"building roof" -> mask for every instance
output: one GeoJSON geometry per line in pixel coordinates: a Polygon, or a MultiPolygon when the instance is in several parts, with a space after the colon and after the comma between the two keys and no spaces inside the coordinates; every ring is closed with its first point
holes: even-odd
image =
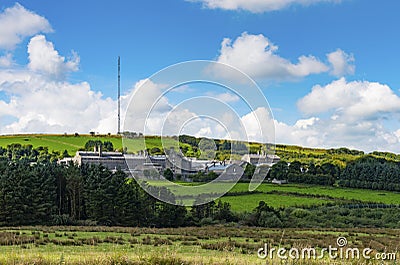
{"type": "Polygon", "coordinates": [[[118,152],[101,152],[101,155],[99,155],[99,152],[87,151],[78,151],[77,154],[78,155],[82,157],[103,157],[107,158],[112,157],[118,157],[122,158],[124,157],[122,153],[118,152]]]}
{"type": "Polygon", "coordinates": [[[211,171],[222,171],[230,167],[235,165],[238,166],[235,164],[228,164],[224,165],[218,164],[217,165],[213,166],[215,165],[209,167],[208,170],[211,171]]]}

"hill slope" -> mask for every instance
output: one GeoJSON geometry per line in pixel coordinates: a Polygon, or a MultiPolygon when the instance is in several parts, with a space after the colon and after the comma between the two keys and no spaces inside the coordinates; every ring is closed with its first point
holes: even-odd
{"type": "MultiPolygon", "coordinates": [[[[111,141],[116,150],[122,150],[122,137],[117,135],[78,135],[34,134],[22,134],[20,135],[8,135],[0,136],[0,146],[4,148],[11,144],[31,145],[35,148],[42,146],[47,147],[49,151],[57,151],[61,153],[67,150],[70,155],[76,154],[74,153],[84,147],[86,142],[90,140],[111,141]]],[[[297,160],[303,163],[310,163],[321,164],[328,162],[344,167],[347,163],[365,155],[363,151],[352,150],[345,148],[330,149],[314,148],[307,148],[303,147],[278,144],[276,147],[276,154],[284,160],[290,162],[297,160]]],[[[186,136],[181,139],[180,145],[186,155],[191,156],[198,154],[198,150],[197,145],[200,140],[190,136],[186,136]]],[[[163,148],[160,137],[156,136],[146,136],[146,148],[153,151],[153,153],[162,153],[163,148]]],[[[135,152],[144,149],[143,140],[139,138],[129,139],[129,143],[130,152],[135,152]]],[[[390,160],[400,162],[400,155],[387,152],[373,152],[372,155],[376,157],[381,157],[390,160]]],[[[222,140],[215,140],[218,149],[216,158],[220,158],[227,154],[228,150],[224,149],[225,143],[228,141],[222,140]]],[[[260,143],[248,143],[249,150],[253,153],[260,149],[260,143]]]]}
{"type": "Polygon", "coordinates": [[[94,140],[109,141],[113,143],[114,148],[118,149],[122,149],[122,141],[121,137],[117,136],[101,136],[81,135],[77,136],[73,135],[63,135],[41,134],[28,134],[24,135],[14,135],[0,136],[0,147],[6,147],[11,144],[31,145],[35,148],[42,146],[43,147],[47,147],[49,151],[58,151],[61,153],[65,150],[67,150],[69,154],[75,154],[75,152],[84,147],[86,142],[90,140],[94,140]]]}

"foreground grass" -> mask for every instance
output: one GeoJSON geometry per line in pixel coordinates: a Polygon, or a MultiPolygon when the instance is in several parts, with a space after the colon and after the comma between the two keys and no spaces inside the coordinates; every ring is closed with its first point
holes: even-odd
{"type": "MultiPolygon", "coordinates": [[[[169,229],[137,228],[105,227],[38,227],[4,228],[0,231],[0,264],[130,264],[278,264],[282,262],[277,258],[271,260],[262,260],[257,257],[257,250],[266,243],[276,247],[284,247],[288,249],[294,247],[300,248],[309,247],[322,248],[330,245],[335,246],[337,237],[342,236],[347,238],[349,246],[361,248],[370,247],[376,252],[396,252],[400,244],[400,231],[389,229],[354,229],[350,230],[334,229],[301,230],[297,229],[267,229],[244,227],[210,226],[208,227],[192,227],[169,229]]],[[[286,264],[334,264],[328,258],[323,260],[290,260],[286,264]]],[[[335,264],[361,264],[366,261],[352,260],[350,261],[341,261],[335,264]]],[[[397,264],[393,260],[386,263],[371,259],[367,264],[397,264]]]]}
{"type": "Polygon", "coordinates": [[[140,246],[132,248],[128,246],[104,245],[100,248],[88,247],[76,247],[64,246],[52,248],[51,250],[47,247],[24,250],[12,250],[4,255],[0,260],[0,264],[261,264],[262,262],[255,257],[246,256],[242,254],[200,250],[194,247],[162,246],[140,246]]]}

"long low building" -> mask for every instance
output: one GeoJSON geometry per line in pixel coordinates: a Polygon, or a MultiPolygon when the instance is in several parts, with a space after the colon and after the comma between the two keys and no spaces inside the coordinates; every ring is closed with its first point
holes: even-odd
{"type": "Polygon", "coordinates": [[[278,156],[266,156],[250,154],[243,156],[241,161],[231,161],[227,163],[207,160],[198,160],[194,158],[188,158],[183,156],[180,152],[178,153],[173,150],[168,151],[168,156],[164,155],[150,156],[145,152],[141,152],[137,155],[133,154],[124,154],[120,152],[105,152],[100,148],[95,147],[93,151],[77,151],[73,158],[65,158],[57,162],[61,164],[73,163],[78,165],[87,164],[93,164],[97,165],[101,164],[111,170],[115,170],[120,169],[129,174],[140,177],[142,175],[158,178],[163,172],[167,168],[171,169],[174,174],[179,175],[185,178],[189,178],[193,175],[199,172],[208,172],[212,171],[219,175],[223,174],[235,176],[242,173],[246,162],[255,165],[270,166],[280,160],[278,156]]]}
{"type": "Polygon", "coordinates": [[[157,170],[161,174],[166,168],[170,168],[174,173],[184,176],[188,176],[192,174],[196,174],[198,171],[203,170],[207,166],[199,166],[198,163],[192,163],[192,160],[174,152],[169,152],[169,157],[162,155],[151,156],[146,153],[141,151],[139,155],[131,154],[124,154],[120,152],[105,152],[95,146],[94,151],[77,151],[75,156],[72,158],[65,158],[57,162],[60,164],[67,164],[71,162],[78,165],[87,164],[93,164],[97,165],[101,164],[111,170],[115,170],[120,169],[127,173],[138,175],[147,171],[157,170]]]}
{"type": "Polygon", "coordinates": [[[127,170],[127,166],[125,158],[123,154],[119,152],[96,152],[78,151],[73,159],[73,162],[79,165],[86,164],[94,164],[98,165],[101,164],[111,170],[121,169],[121,170],[125,171],[127,170]]]}

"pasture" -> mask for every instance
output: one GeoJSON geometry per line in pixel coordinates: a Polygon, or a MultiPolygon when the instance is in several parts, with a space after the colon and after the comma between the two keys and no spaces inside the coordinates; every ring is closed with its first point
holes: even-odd
{"type": "Polygon", "coordinates": [[[101,136],[81,135],[77,136],[73,135],[62,135],[40,134],[28,134],[24,135],[8,135],[0,136],[0,146],[5,147],[8,145],[12,144],[31,145],[35,148],[40,147],[47,147],[49,151],[57,151],[61,153],[66,149],[70,155],[74,155],[80,148],[84,148],[86,142],[90,140],[94,140],[109,141],[113,143],[114,148],[118,149],[122,149],[122,142],[121,137],[117,136],[101,136]]]}
{"type": "Polygon", "coordinates": [[[263,183],[257,188],[255,192],[248,192],[249,183],[235,183],[217,182],[210,185],[203,185],[203,183],[188,183],[180,182],[167,184],[157,181],[152,181],[147,183],[154,186],[164,186],[177,196],[178,200],[182,200],[188,205],[187,200],[193,202],[194,200],[189,197],[211,194],[216,197],[216,194],[220,194],[224,191],[229,190],[220,200],[230,203],[233,211],[238,212],[250,212],[257,207],[260,200],[264,201],[270,206],[275,208],[295,206],[302,207],[302,206],[321,205],[329,203],[365,203],[400,205],[400,193],[396,192],[374,190],[346,188],[296,184],[288,184],[280,185],[268,183],[263,183]],[[196,189],[181,189],[176,185],[181,185],[187,187],[192,187],[196,186],[196,189]]]}
{"type": "MultiPolygon", "coordinates": [[[[364,248],[368,247],[373,250],[372,254],[379,253],[395,253],[400,243],[400,234],[399,230],[361,229],[354,229],[350,231],[342,229],[319,229],[315,230],[283,229],[268,229],[245,227],[232,227],[219,225],[199,228],[195,227],[173,228],[134,228],[112,227],[36,227],[2,228],[0,232],[0,264],[147,264],[272,264],[277,264],[281,262],[276,255],[271,259],[260,259],[257,255],[257,250],[267,244],[271,247],[298,248],[312,247],[319,251],[324,247],[337,246],[337,237],[345,237],[349,247],[364,248]]],[[[288,260],[289,264],[331,264],[332,260],[327,256],[321,259],[288,260]]],[[[340,260],[340,264],[361,264],[366,261],[362,259],[356,259],[340,260]]],[[[395,264],[393,260],[387,263],[372,258],[367,264],[395,264]]]]}
{"type": "Polygon", "coordinates": [[[313,205],[323,204],[327,202],[340,201],[357,201],[361,203],[378,203],[400,205],[400,193],[396,192],[373,190],[322,186],[295,184],[278,185],[266,183],[261,184],[256,190],[263,193],[257,194],[247,194],[236,196],[229,196],[229,193],[235,193],[246,192],[248,189],[248,183],[239,183],[234,186],[223,200],[231,203],[233,209],[240,210],[253,209],[257,206],[260,199],[262,199],[270,205],[274,207],[313,205]],[[248,208],[235,206],[235,200],[240,204],[247,204],[248,208]]]}

